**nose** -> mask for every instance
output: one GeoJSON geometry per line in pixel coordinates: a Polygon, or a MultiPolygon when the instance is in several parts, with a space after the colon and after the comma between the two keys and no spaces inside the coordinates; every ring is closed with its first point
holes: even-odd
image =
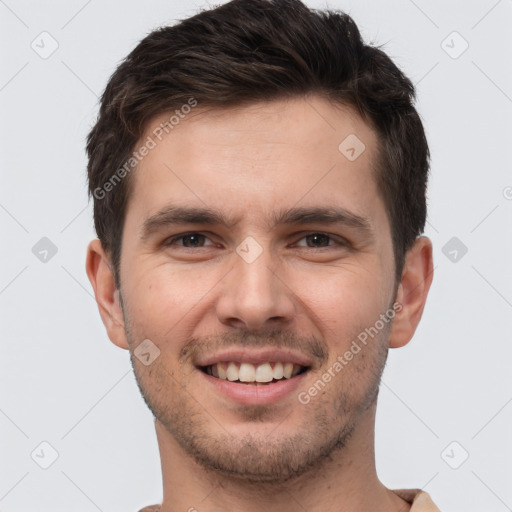
{"type": "Polygon", "coordinates": [[[295,316],[295,304],[294,295],[282,272],[273,270],[276,266],[270,251],[266,248],[255,261],[246,260],[237,253],[233,254],[234,265],[222,280],[216,305],[216,313],[219,320],[222,324],[246,330],[260,330],[272,327],[289,325],[295,316]]]}

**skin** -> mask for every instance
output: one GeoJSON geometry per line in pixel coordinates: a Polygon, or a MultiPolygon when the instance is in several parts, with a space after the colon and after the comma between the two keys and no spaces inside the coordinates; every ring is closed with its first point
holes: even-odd
{"type": "MultiPolygon", "coordinates": [[[[389,220],[375,181],[376,134],[351,108],[332,105],[318,96],[218,110],[196,108],[142,160],[133,175],[123,234],[119,291],[115,286],[110,261],[98,240],[90,242],[86,270],[95,292],[99,310],[112,343],[131,351],[134,370],[143,396],[153,412],[161,456],[164,493],[162,511],[279,511],[284,510],[405,512],[411,507],[381,483],[376,475],[374,449],[375,415],[379,382],[389,349],[409,343],[421,317],[432,278],[432,245],[428,238],[420,236],[407,254],[401,280],[396,282],[389,220]],[[241,405],[219,393],[193,364],[199,356],[230,346],[249,348],[272,346],[293,348],[309,357],[313,363],[297,390],[271,405],[241,405]],[[269,225],[271,214],[294,207],[339,206],[367,220],[370,229],[321,222],[289,225],[269,225]],[[373,325],[396,301],[400,306],[393,319],[306,405],[297,400],[298,392],[308,390],[348,349],[359,333],[373,325]],[[144,237],[144,222],[167,205],[209,207],[233,218],[233,225],[163,224],[144,237]],[[367,149],[352,162],[337,148],[349,134],[356,134],[367,149]],[[147,367],[132,353],[147,338],[161,351],[147,367]],[[250,235],[263,252],[250,264],[235,250],[250,235]],[[170,241],[173,237],[193,231],[202,236],[170,241]]],[[[169,115],[154,118],[142,140],[169,115]]]]}

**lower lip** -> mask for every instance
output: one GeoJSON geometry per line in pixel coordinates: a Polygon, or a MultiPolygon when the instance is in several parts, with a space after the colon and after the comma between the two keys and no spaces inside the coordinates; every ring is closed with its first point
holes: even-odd
{"type": "Polygon", "coordinates": [[[271,384],[258,385],[237,383],[211,376],[200,370],[198,370],[208,382],[221,394],[241,404],[248,405],[263,405],[275,403],[289,395],[296,390],[308,372],[304,372],[289,379],[284,379],[271,384]]]}

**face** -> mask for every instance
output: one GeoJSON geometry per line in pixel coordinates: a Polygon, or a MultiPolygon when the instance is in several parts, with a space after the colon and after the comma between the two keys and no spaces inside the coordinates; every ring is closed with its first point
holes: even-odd
{"type": "MultiPolygon", "coordinates": [[[[123,235],[120,274],[123,319],[135,374],[144,398],[171,441],[205,467],[255,481],[288,479],[317,465],[335,449],[342,449],[356,427],[363,412],[374,403],[388,348],[389,314],[395,299],[394,261],[389,221],[375,181],[376,134],[352,111],[313,97],[219,110],[196,110],[157,143],[133,173],[123,235]],[[144,362],[133,354],[144,339],[146,355],[144,362]]],[[[154,119],[144,139],[168,116],[154,119]]]]}

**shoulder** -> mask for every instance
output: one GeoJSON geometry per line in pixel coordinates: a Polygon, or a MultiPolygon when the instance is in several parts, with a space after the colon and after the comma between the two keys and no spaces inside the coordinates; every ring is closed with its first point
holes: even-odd
{"type": "Polygon", "coordinates": [[[144,508],[139,510],[139,512],[159,512],[160,510],[160,505],[153,505],[145,507],[144,508]]]}

